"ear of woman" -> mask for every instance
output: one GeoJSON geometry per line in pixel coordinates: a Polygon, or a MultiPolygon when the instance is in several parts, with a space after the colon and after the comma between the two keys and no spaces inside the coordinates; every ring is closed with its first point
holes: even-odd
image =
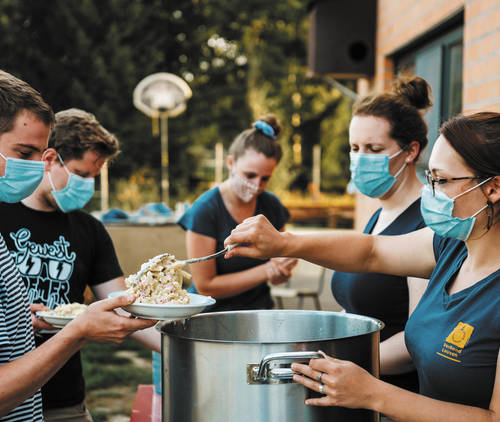
{"type": "Polygon", "coordinates": [[[405,149],[406,152],[407,150],[408,155],[406,159],[406,163],[415,163],[419,155],[421,147],[420,148],[420,143],[417,141],[412,141],[405,149]]]}
{"type": "Polygon", "coordinates": [[[490,202],[494,205],[495,205],[500,202],[500,176],[494,176],[489,182],[485,184],[485,194],[490,202]]]}

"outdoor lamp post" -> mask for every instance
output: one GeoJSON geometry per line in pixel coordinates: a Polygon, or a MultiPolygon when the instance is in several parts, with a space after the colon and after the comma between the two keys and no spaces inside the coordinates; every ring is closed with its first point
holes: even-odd
{"type": "Polygon", "coordinates": [[[160,119],[161,155],[161,200],[167,205],[169,205],[168,151],[168,117],[175,117],[181,114],[186,108],[186,101],[192,96],[192,92],[189,86],[182,78],[170,73],[161,72],[150,75],[140,81],[134,90],[133,97],[134,105],[142,112],[154,119],[160,119]]]}

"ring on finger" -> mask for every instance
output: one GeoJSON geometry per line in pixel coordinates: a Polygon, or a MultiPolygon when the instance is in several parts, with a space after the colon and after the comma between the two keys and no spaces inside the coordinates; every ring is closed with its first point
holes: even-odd
{"type": "Polygon", "coordinates": [[[317,376],[317,380],[321,385],[322,381],[322,377],[324,373],[322,372],[321,371],[318,377],[317,376]]]}
{"type": "Polygon", "coordinates": [[[324,394],[324,384],[320,383],[318,389],[318,390],[320,394],[324,394]]]}

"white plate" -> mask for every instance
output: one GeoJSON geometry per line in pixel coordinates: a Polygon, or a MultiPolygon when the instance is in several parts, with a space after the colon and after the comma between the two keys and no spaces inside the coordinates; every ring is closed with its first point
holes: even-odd
{"type": "MultiPolygon", "coordinates": [[[[190,297],[190,304],[151,304],[134,302],[133,304],[121,307],[125,310],[138,317],[147,319],[164,320],[181,319],[190,317],[203,311],[208,306],[213,305],[216,301],[211,297],[192,293],[188,293],[190,297]]],[[[108,297],[113,298],[122,295],[129,294],[125,291],[117,291],[109,294],[108,297]]]]}
{"type": "Polygon", "coordinates": [[[74,316],[63,316],[53,315],[46,312],[40,311],[36,312],[37,316],[42,318],[48,323],[52,325],[57,328],[62,328],[70,322],[76,317],[74,316]]]}

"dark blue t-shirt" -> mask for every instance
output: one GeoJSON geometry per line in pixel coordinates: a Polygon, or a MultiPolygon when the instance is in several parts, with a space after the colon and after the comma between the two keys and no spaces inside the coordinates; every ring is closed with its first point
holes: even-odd
{"type": "Polygon", "coordinates": [[[419,374],[421,394],[435,399],[479,407],[487,409],[491,399],[495,378],[500,339],[500,269],[472,285],[450,296],[447,292],[448,287],[454,279],[468,254],[465,242],[434,236],[434,249],[436,264],[425,293],[407,323],[405,334],[406,343],[419,374]]]}
{"type": "MultiPolygon", "coordinates": [[[[201,195],[180,219],[178,223],[183,229],[216,239],[216,250],[224,249],[224,241],[238,224],[231,215],[224,204],[219,188],[215,187],[201,195]]],[[[256,287],[234,296],[222,299],[217,299],[217,303],[208,309],[209,312],[232,310],[265,309],[271,309],[274,304],[270,294],[269,286],[264,282],[256,287]]],[[[264,190],[257,198],[255,215],[264,214],[277,230],[282,230],[289,217],[289,213],[276,196],[264,190]]],[[[234,257],[229,260],[219,256],[216,260],[216,274],[221,275],[243,271],[262,264],[267,261],[263,260],[241,257],[234,257]]],[[[193,284],[189,291],[197,292],[193,284]]]]}
{"type": "MultiPolygon", "coordinates": [[[[385,323],[385,327],[381,332],[381,342],[397,333],[404,330],[408,318],[409,298],[407,277],[376,273],[347,273],[336,271],[332,275],[331,286],[332,292],[336,300],[347,312],[364,315],[379,319],[385,323]]],[[[420,211],[420,199],[417,199],[379,234],[391,236],[409,233],[425,227],[420,211]]],[[[418,391],[418,377],[415,371],[404,374],[380,377],[385,381],[409,390],[418,391]]],[[[378,209],[372,216],[364,229],[364,233],[371,234],[382,209],[378,209]]]]}

